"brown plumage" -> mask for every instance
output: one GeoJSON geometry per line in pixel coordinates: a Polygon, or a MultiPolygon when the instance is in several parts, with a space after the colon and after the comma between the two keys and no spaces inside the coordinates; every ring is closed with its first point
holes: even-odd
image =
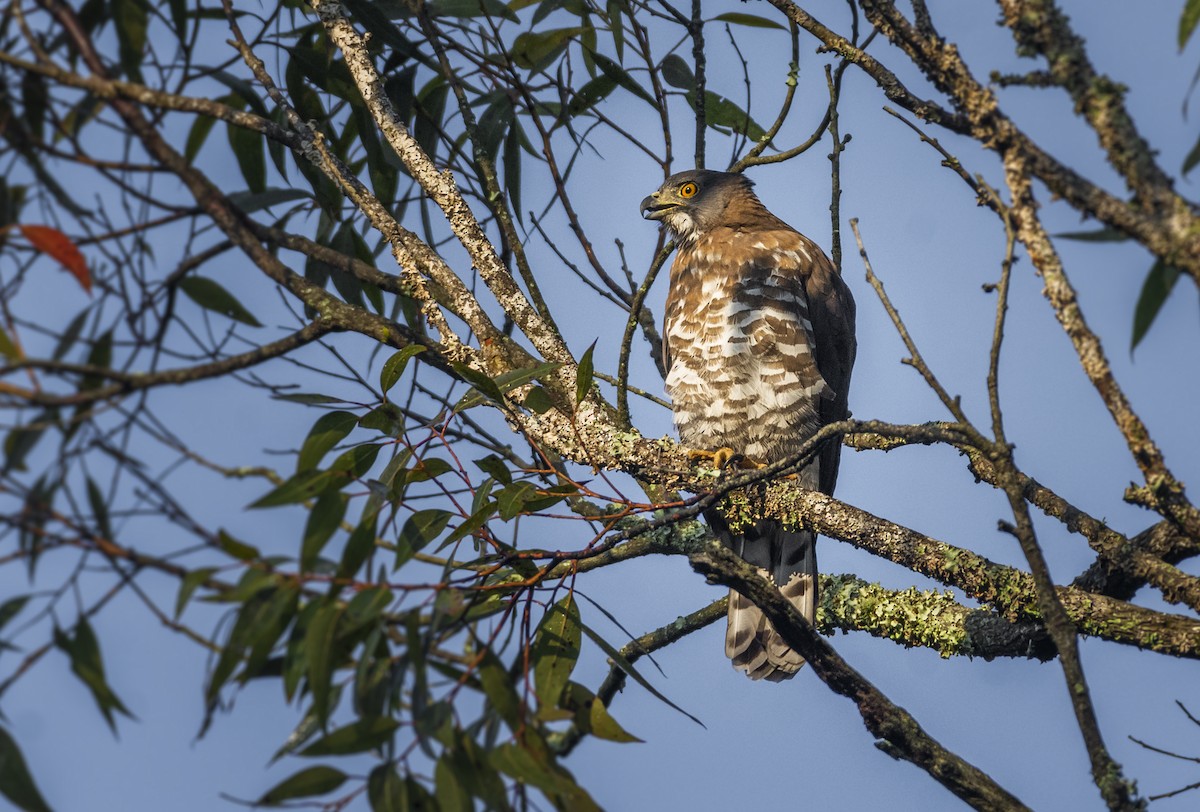
{"type": "MultiPolygon", "coordinates": [[[[645,218],[661,220],[679,241],[671,271],[664,334],[668,386],[680,439],[691,448],[709,451],[726,447],[757,461],[769,463],[790,456],[823,425],[848,417],[847,397],[855,350],[853,297],[820,248],[767,210],[752,191],[752,182],[740,174],[696,170],[675,174],[641,203],[645,218]]],[[[716,511],[707,513],[708,522],[724,543],[770,578],[810,622],[814,622],[817,597],[815,535],[808,531],[786,531],[773,519],[733,534],[716,511]]],[[[726,655],[752,678],[777,681],[791,677],[805,662],[779,636],[753,603],[731,591],[726,642],[726,655]]],[[[836,482],[841,444],[832,441],[798,476],[802,485],[832,494],[836,482]]]]}

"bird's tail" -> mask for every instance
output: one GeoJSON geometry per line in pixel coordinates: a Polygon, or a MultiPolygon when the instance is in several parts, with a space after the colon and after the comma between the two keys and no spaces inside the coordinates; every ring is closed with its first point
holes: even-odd
{"type": "MultiPolygon", "coordinates": [[[[811,624],[815,621],[817,598],[817,571],[814,532],[784,530],[777,520],[765,520],[742,533],[733,534],[719,515],[709,515],[709,524],[723,544],[751,564],[778,586],[781,592],[811,624]]],[[[757,606],[737,592],[730,590],[725,651],[735,668],[745,671],[752,680],[765,679],[776,682],[791,678],[804,664],[804,659],[786,644],[757,606]]]]}

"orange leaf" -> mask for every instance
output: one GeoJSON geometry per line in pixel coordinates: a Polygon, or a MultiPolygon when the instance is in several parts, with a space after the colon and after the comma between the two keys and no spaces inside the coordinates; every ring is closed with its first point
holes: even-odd
{"type": "Polygon", "coordinates": [[[52,227],[39,225],[19,225],[20,231],[33,247],[60,262],[77,280],[86,292],[91,293],[92,281],[85,259],[75,244],[67,235],[52,227]]]}

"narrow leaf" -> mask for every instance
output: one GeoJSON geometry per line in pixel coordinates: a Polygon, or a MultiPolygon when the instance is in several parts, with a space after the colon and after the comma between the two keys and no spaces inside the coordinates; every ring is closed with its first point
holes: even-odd
{"type": "Polygon", "coordinates": [[[592,700],[589,710],[589,728],[591,733],[599,738],[611,741],[626,743],[631,742],[641,742],[642,740],[624,730],[610,714],[601,700],[596,696],[592,700]]]}
{"type": "Polygon", "coordinates": [[[440,812],[472,812],[475,808],[470,796],[466,789],[467,777],[460,774],[449,753],[444,753],[435,766],[434,777],[435,792],[440,812]]]}
{"type": "Polygon", "coordinates": [[[1200,164],[1200,138],[1189,152],[1185,159],[1182,168],[1182,174],[1186,175],[1198,164],[1200,164]]]}
{"type": "Polygon", "coordinates": [[[601,648],[610,659],[627,674],[658,699],[702,727],[705,727],[699,719],[684,710],[668,699],[648,682],[619,651],[605,640],[597,633],[586,625],[581,623],[581,628],[588,637],[601,648]]]}
{"type": "Polygon", "coordinates": [[[579,362],[577,370],[576,391],[576,405],[581,404],[587,397],[591,389],[594,375],[593,360],[593,354],[596,343],[595,340],[585,352],[579,362]]]}
{"type": "Polygon", "coordinates": [[[21,361],[24,356],[23,351],[18,343],[9,337],[7,333],[0,327],[0,354],[13,363],[21,361]]]}
{"type": "Polygon", "coordinates": [[[571,595],[568,595],[546,612],[536,632],[531,652],[534,668],[535,691],[541,708],[557,707],[580,654],[581,636],[578,607],[571,595]]]}
{"type": "Polygon", "coordinates": [[[230,293],[216,281],[205,277],[189,276],[180,281],[179,288],[194,302],[201,307],[228,317],[234,320],[253,327],[262,327],[261,323],[230,293]]]}
{"type": "Polygon", "coordinates": [[[251,561],[261,557],[260,551],[256,548],[231,536],[227,531],[220,529],[217,534],[217,545],[225,552],[237,559],[243,561],[251,561]]]}
{"type": "Polygon", "coordinates": [[[286,203],[301,200],[313,200],[313,194],[306,190],[272,187],[257,193],[251,192],[239,192],[228,195],[229,200],[244,213],[251,213],[286,203]]]}
{"type": "Polygon", "coordinates": [[[367,788],[368,797],[372,812],[408,812],[411,808],[404,781],[400,776],[391,762],[380,764],[373,769],[368,777],[367,788]]]}
{"type": "Polygon", "coordinates": [[[653,96],[638,84],[625,69],[615,62],[599,53],[592,53],[592,59],[604,74],[617,82],[621,87],[637,96],[653,106],[657,106],[653,96]]]}
{"type": "Polygon", "coordinates": [[[1178,268],[1164,264],[1161,260],[1156,260],[1146,277],[1135,309],[1130,352],[1133,352],[1149,330],[1173,288],[1179,276],[1178,268]]]}
{"type": "Polygon", "coordinates": [[[1110,228],[1101,228],[1096,230],[1058,233],[1055,237],[1072,240],[1088,242],[1121,242],[1129,239],[1128,235],[1118,230],[1110,228]]]}
{"type": "Polygon", "coordinates": [[[265,508],[297,503],[317,496],[328,488],[331,482],[331,476],[328,471],[306,470],[299,472],[277,487],[248,506],[250,508],[265,508]]]}
{"type": "Polygon", "coordinates": [[[114,710],[132,719],[132,715],[117,696],[107,682],[98,641],[85,615],[81,615],[77,623],[74,638],[69,638],[59,628],[54,630],[55,644],[68,655],[73,673],[88,687],[98,707],[109,726],[115,731],[114,710]]]}
{"type": "Polygon", "coordinates": [[[413,344],[403,348],[392,355],[384,364],[380,374],[380,380],[381,394],[385,395],[400,379],[410,359],[425,350],[425,346],[413,344]]]}
{"type": "Polygon", "coordinates": [[[266,189],[266,167],[265,146],[262,136],[255,132],[228,122],[227,129],[229,142],[249,191],[253,193],[263,193],[266,189]]]}
{"type": "Polygon", "coordinates": [[[0,605],[0,630],[17,615],[18,615],[30,598],[29,594],[10,598],[0,605]]]}
{"type": "Polygon", "coordinates": [[[340,787],[349,778],[346,774],[332,767],[323,765],[307,768],[291,776],[267,792],[256,802],[260,806],[278,806],[288,800],[326,794],[340,787]]]}
{"type": "Polygon", "coordinates": [[[301,549],[300,560],[301,570],[311,571],[316,563],[321,551],[338,528],[345,515],[349,499],[335,489],[322,494],[315,503],[306,522],[301,549]]]}
{"type": "Polygon", "coordinates": [[[1200,0],[1187,0],[1187,3],[1181,15],[1179,24],[1178,41],[1179,49],[1182,51],[1193,34],[1198,23],[1200,23],[1200,0]]]}
{"type": "Polygon", "coordinates": [[[519,729],[521,717],[521,704],[512,675],[504,666],[494,652],[487,650],[478,671],[480,683],[492,707],[500,717],[514,732],[519,729]]]}
{"type": "Polygon", "coordinates": [[[782,25],[776,21],[756,15],[737,12],[726,12],[713,17],[713,21],[723,22],[753,27],[786,30],[785,26],[782,25]]]}
{"type": "Polygon", "coordinates": [[[17,744],[5,728],[0,727],[0,793],[19,809],[25,812],[50,812],[50,808],[41,795],[28,769],[24,757],[17,744]]]}
{"type": "Polygon", "coordinates": [[[181,579],[180,587],[175,606],[175,618],[179,619],[196,589],[216,572],[216,568],[210,567],[205,567],[190,571],[181,579]]]}
{"type": "Polygon", "coordinates": [[[313,712],[322,723],[327,719],[331,708],[330,699],[332,674],[335,667],[334,641],[342,610],[335,600],[325,600],[309,621],[305,636],[305,648],[308,659],[307,675],[309,682],[309,688],[313,696],[313,712]]]}
{"type": "Polygon", "coordinates": [[[453,514],[445,510],[433,508],[417,511],[408,518],[397,540],[396,558],[393,568],[397,569],[409,560],[429,543],[438,537],[446,528],[453,514]]]}
{"type": "Polygon", "coordinates": [[[326,413],[315,422],[300,450],[297,465],[297,472],[305,471],[313,468],[321,461],[325,454],[347,436],[357,424],[357,418],[352,413],[338,410],[326,413]]]}
{"type": "Polygon", "coordinates": [[[375,749],[391,739],[392,735],[400,724],[397,720],[385,717],[377,717],[369,720],[362,720],[335,730],[304,748],[297,755],[308,757],[359,753],[375,749]]]}

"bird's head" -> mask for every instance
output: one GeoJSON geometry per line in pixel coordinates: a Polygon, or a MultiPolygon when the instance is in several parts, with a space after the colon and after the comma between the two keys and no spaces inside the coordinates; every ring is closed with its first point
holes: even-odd
{"type": "Polygon", "coordinates": [[[682,241],[690,240],[721,221],[728,203],[736,193],[749,193],[752,182],[743,175],[699,169],[676,173],[668,178],[659,189],[642,200],[641,209],[644,218],[661,221],[682,241]]]}

